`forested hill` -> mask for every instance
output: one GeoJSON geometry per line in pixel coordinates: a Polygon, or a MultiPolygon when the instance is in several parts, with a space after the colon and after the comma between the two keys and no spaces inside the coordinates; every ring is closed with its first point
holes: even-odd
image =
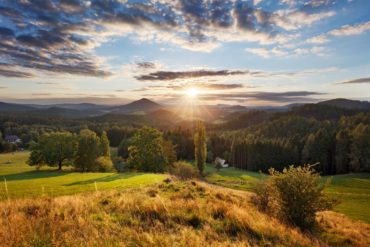
{"type": "MultiPolygon", "coordinates": [[[[213,121],[205,121],[208,135],[208,162],[213,161],[215,157],[224,157],[229,164],[242,169],[257,171],[265,171],[271,167],[279,169],[291,164],[320,163],[315,167],[325,174],[332,174],[352,172],[370,171],[370,110],[366,107],[367,103],[337,99],[316,104],[299,105],[288,110],[248,110],[227,112],[224,107],[218,111],[224,111],[224,118],[222,122],[217,124],[213,121]]],[[[27,148],[42,135],[49,132],[67,131],[77,133],[87,128],[101,134],[105,130],[112,146],[118,146],[121,142],[130,138],[135,129],[145,125],[154,127],[163,131],[166,139],[171,140],[176,146],[178,159],[192,159],[194,155],[192,129],[194,122],[179,116],[172,110],[149,103],[152,107],[152,111],[142,114],[123,114],[115,112],[93,117],[72,118],[59,115],[47,114],[50,110],[41,112],[32,110],[20,113],[18,104],[15,111],[0,112],[0,152],[11,150],[15,147],[3,141],[7,135],[18,135],[22,140],[22,147],[27,148]]]]}

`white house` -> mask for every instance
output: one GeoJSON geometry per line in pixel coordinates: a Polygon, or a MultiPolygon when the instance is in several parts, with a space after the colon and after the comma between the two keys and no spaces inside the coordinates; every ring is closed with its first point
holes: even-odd
{"type": "Polygon", "coordinates": [[[216,157],[215,162],[216,163],[220,163],[223,168],[225,168],[229,167],[229,165],[224,163],[227,162],[225,160],[220,158],[221,157],[216,157]]]}
{"type": "Polygon", "coordinates": [[[18,136],[14,135],[8,135],[6,136],[5,137],[5,141],[6,141],[13,144],[20,144],[22,141],[18,136]]]}

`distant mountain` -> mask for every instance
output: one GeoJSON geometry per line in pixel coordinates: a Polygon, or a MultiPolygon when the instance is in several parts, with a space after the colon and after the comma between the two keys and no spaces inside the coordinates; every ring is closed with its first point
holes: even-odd
{"type": "Polygon", "coordinates": [[[0,102],[0,112],[23,112],[35,110],[33,107],[19,104],[15,104],[9,103],[0,102]]]}
{"type": "Polygon", "coordinates": [[[112,109],[112,112],[117,113],[123,113],[128,114],[126,113],[143,112],[148,113],[159,109],[163,107],[159,104],[146,98],[142,98],[142,99],[132,102],[128,104],[119,106],[112,109]]]}
{"type": "Polygon", "coordinates": [[[370,102],[366,101],[351,100],[342,98],[339,98],[335,99],[324,101],[317,103],[320,105],[326,105],[338,107],[348,109],[357,109],[370,110],[370,102]]]}
{"type": "Polygon", "coordinates": [[[78,104],[58,104],[54,105],[55,107],[67,109],[82,110],[99,110],[112,108],[109,106],[101,105],[89,103],[80,103],[78,104]]]}

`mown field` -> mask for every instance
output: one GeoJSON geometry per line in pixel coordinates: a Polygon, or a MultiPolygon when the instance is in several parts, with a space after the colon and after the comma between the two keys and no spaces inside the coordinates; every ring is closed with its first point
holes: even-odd
{"type": "MultiPolygon", "coordinates": [[[[33,197],[43,195],[54,196],[65,195],[98,190],[100,191],[115,188],[136,188],[143,187],[162,182],[168,175],[160,174],[136,173],[82,173],[67,171],[58,172],[53,168],[45,168],[37,172],[34,167],[30,167],[26,163],[29,153],[27,152],[19,152],[15,154],[0,154],[0,199],[12,198],[33,197]],[[7,180],[8,194],[6,194],[4,178],[7,180]]],[[[354,219],[364,221],[370,224],[370,174],[347,174],[334,176],[330,186],[327,190],[327,193],[340,200],[341,204],[336,207],[335,211],[343,213],[354,219]]],[[[239,190],[252,191],[257,181],[263,176],[258,173],[243,171],[231,168],[222,169],[218,172],[214,169],[212,165],[207,165],[206,174],[207,172],[206,181],[211,183],[239,190]]]]}

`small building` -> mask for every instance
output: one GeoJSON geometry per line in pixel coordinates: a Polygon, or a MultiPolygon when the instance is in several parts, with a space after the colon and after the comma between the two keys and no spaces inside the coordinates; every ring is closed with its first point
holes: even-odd
{"type": "Polygon", "coordinates": [[[229,167],[229,165],[224,163],[227,161],[219,157],[216,157],[215,162],[216,163],[220,163],[223,168],[225,168],[229,167]]]}
{"type": "Polygon", "coordinates": [[[9,135],[5,136],[5,141],[12,144],[20,144],[22,141],[18,136],[14,135],[9,135]]]}

